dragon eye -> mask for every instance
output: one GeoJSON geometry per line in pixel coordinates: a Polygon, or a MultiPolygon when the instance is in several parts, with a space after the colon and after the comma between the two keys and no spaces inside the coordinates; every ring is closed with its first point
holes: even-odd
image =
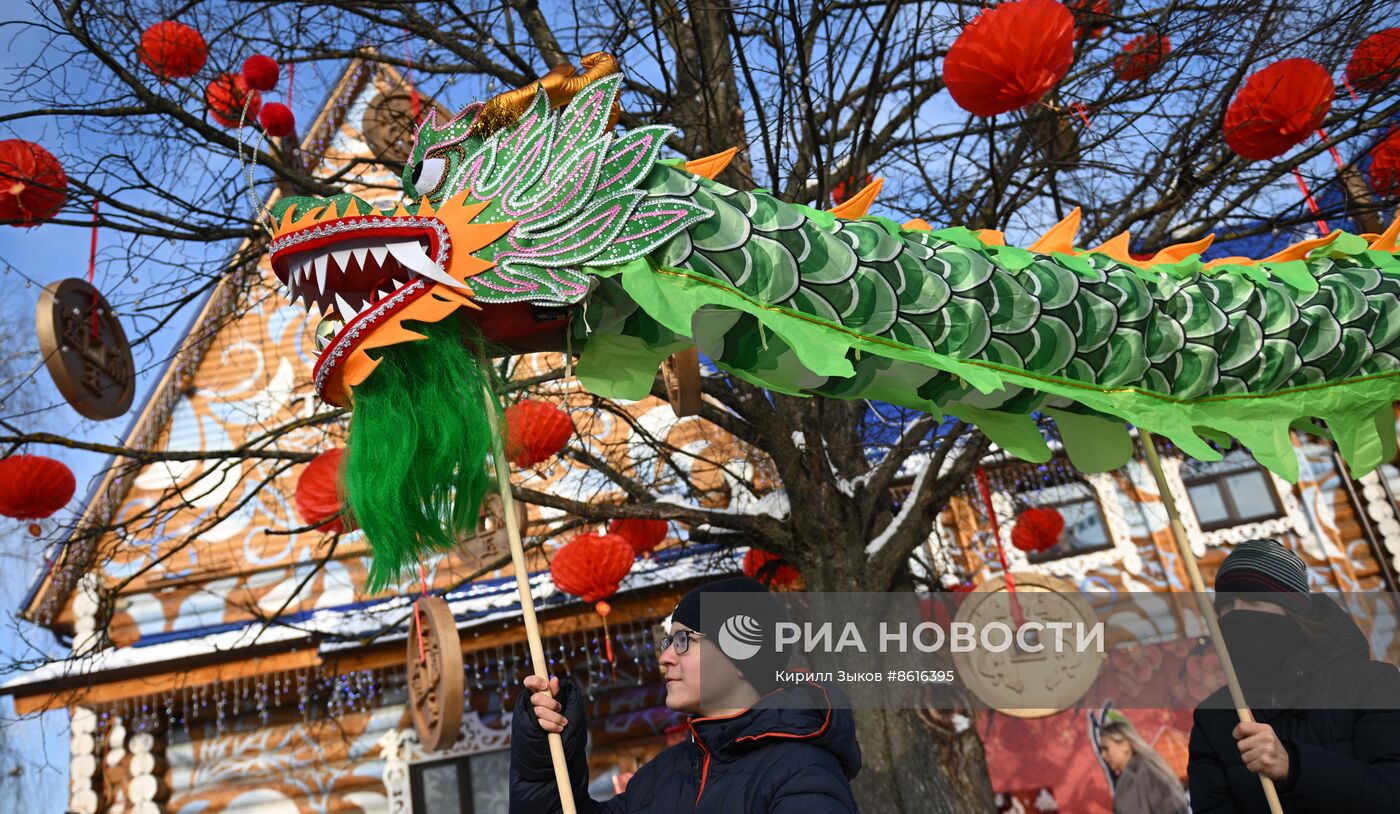
{"type": "Polygon", "coordinates": [[[416,191],[421,195],[429,195],[438,185],[441,181],[446,167],[446,159],[439,157],[427,157],[415,166],[412,174],[411,181],[416,191]]]}

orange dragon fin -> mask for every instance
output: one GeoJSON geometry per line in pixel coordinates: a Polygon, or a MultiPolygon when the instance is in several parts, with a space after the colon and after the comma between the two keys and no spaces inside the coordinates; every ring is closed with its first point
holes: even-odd
{"type": "Polygon", "coordinates": [[[846,219],[855,219],[865,216],[868,210],[875,200],[883,186],[883,178],[878,178],[853,196],[840,204],[827,211],[839,218],[846,219]]]}
{"type": "Polygon", "coordinates": [[[1079,207],[1075,207],[1070,214],[1054,226],[1028,248],[1031,251],[1043,253],[1059,252],[1066,253],[1073,253],[1073,243],[1079,229],[1081,220],[1081,211],[1079,207]]]}
{"type": "Polygon", "coordinates": [[[725,151],[684,163],[683,167],[686,171],[713,181],[715,177],[726,169],[738,152],[738,147],[732,147],[725,151]]]}

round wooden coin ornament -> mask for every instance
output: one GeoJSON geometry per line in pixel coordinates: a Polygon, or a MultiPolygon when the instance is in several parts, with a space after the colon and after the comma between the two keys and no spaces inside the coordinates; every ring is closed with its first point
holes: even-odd
{"type": "Polygon", "coordinates": [[[76,411],[87,418],[102,420],[119,417],[129,409],[133,401],[135,372],[131,348],[121,325],[108,303],[96,289],[84,280],[71,278],[47,285],[39,296],[36,312],[36,329],[46,366],[60,393],[76,411]]]}
{"type": "Polygon", "coordinates": [[[669,402],[676,417],[684,417],[698,414],[701,401],[701,380],[697,349],[692,347],[669,356],[663,364],[661,371],[669,402]]]}
{"type": "Polygon", "coordinates": [[[1081,623],[1087,631],[1098,621],[1094,611],[1070,583],[1056,577],[1032,573],[1014,573],[1015,605],[1011,600],[1004,577],[988,580],[966,596],[955,615],[955,623],[971,623],[979,632],[992,623],[1002,623],[1015,630],[1014,608],[1018,604],[1024,621],[1046,624],[1064,622],[1075,625],[1064,634],[1064,648],[1056,648],[1054,637],[1046,632],[1041,638],[1039,652],[1024,651],[1015,646],[998,653],[978,645],[972,652],[952,652],[959,679],[987,705],[1010,716],[1024,718],[1047,717],[1075,705],[1095,683],[1105,655],[1092,647],[1083,652],[1075,646],[1081,623]]]}
{"type": "Polygon", "coordinates": [[[410,620],[406,654],[410,714],[424,750],[435,751],[450,747],[458,737],[464,709],[464,674],[460,641],[455,622],[447,602],[438,596],[424,596],[419,599],[410,620]]]}

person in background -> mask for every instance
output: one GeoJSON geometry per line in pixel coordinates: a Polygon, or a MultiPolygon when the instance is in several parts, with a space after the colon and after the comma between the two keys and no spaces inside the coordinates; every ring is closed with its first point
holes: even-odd
{"type": "MultiPolygon", "coordinates": [[[[860,769],[860,754],[852,711],[832,707],[827,690],[814,683],[778,688],[774,671],[785,666],[764,654],[735,664],[717,647],[716,630],[702,628],[699,602],[703,593],[768,592],[760,583],[744,578],[731,578],[703,585],[684,595],[672,614],[660,650],[668,708],[689,714],[689,738],[664,750],[637,770],[622,793],[604,802],[587,797],[586,725],[581,692],[569,679],[528,677],[512,721],[510,811],[514,814],[551,814],[562,811],[545,733],[562,733],[575,802],[582,814],[672,814],[679,811],[712,814],[844,814],[857,811],[849,782],[860,769]],[[704,661],[705,687],[699,685],[704,661]]],[[[763,603],[781,615],[776,599],[763,603]]]]}
{"type": "Polygon", "coordinates": [[[1190,810],[1186,795],[1178,779],[1161,755],[1142,738],[1127,718],[1116,712],[1111,712],[1108,721],[1099,729],[1100,755],[1117,779],[1114,791],[1114,814],[1189,814],[1190,810]]]}
{"type": "Polygon", "coordinates": [[[1303,559],[1275,540],[1253,540],[1239,544],[1224,560],[1216,576],[1216,604],[1222,632],[1255,722],[1242,724],[1224,687],[1208,698],[1195,711],[1188,770],[1191,805],[1195,814],[1265,814],[1269,811],[1259,777],[1268,777],[1275,783],[1285,814],[1400,813],[1400,673],[1395,666],[1371,660],[1367,639],[1347,614],[1327,596],[1311,593],[1303,559]]]}

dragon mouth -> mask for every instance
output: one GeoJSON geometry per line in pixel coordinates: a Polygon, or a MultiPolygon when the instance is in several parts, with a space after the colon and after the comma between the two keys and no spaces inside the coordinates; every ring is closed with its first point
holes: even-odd
{"type": "Polygon", "coordinates": [[[317,317],[332,314],[345,324],[337,334],[337,339],[361,316],[391,302],[395,296],[420,281],[463,289],[467,287],[446,272],[451,246],[446,227],[435,217],[399,217],[371,216],[345,218],[281,235],[271,243],[272,268],[293,302],[299,302],[317,317]]]}

